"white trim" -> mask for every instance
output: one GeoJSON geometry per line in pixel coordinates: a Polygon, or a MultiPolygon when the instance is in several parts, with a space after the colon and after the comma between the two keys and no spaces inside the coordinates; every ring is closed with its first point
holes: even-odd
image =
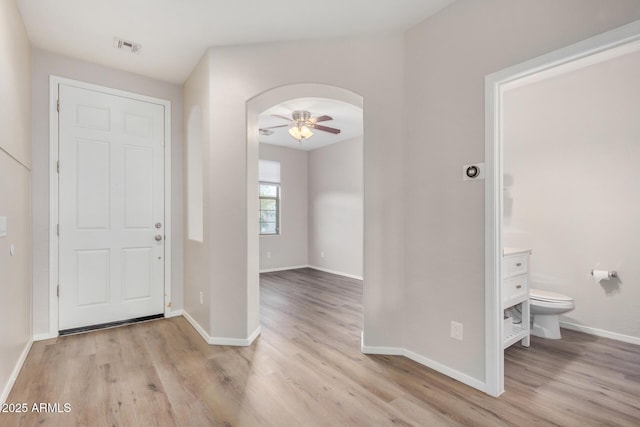
{"type": "Polygon", "coordinates": [[[26,344],[13,370],[9,379],[4,388],[0,397],[0,404],[4,404],[9,395],[14,384],[22,368],[30,350],[33,342],[33,340],[29,340],[26,344]]]}
{"type": "Polygon", "coordinates": [[[201,336],[205,341],[205,342],[209,343],[209,342],[211,338],[207,333],[193,317],[185,310],[182,315],[191,325],[201,336]]]}
{"type": "Polygon", "coordinates": [[[58,146],[58,134],[57,105],[59,80],[54,76],[50,76],[49,91],[49,119],[50,123],[49,130],[49,202],[49,312],[49,336],[58,336],[58,307],[59,309],[57,294],[58,270],[58,237],[56,231],[56,227],[59,220],[58,215],[59,211],[58,206],[58,192],[57,163],[59,155],[58,146]]]}
{"type": "Polygon", "coordinates": [[[504,354],[503,347],[501,291],[500,286],[502,254],[502,190],[502,158],[501,139],[494,130],[499,129],[498,121],[499,113],[496,109],[496,98],[499,96],[494,84],[488,76],[485,80],[485,387],[488,394],[496,397],[504,392],[504,354]],[[497,139],[498,145],[492,143],[497,139]]]}
{"type": "Polygon", "coordinates": [[[483,382],[451,368],[404,348],[394,347],[384,347],[366,346],[362,345],[361,348],[363,354],[378,355],[382,355],[401,356],[406,357],[420,364],[436,371],[442,374],[452,378],[464,384],[484,392],[486,392],[486,386],[483,382]]]}
{"type": "Polygon", "coordinates": [[[208,343],[211,345],[238,346],[250,346],[254,341],[261,333],[261,326],[259,326],[246,338],[238,338],[216,337],[210,337],[208,343]]]}
{"type": "Polygon", "coordinates": [[[171,245],[172,241],[171,230],[171,143],[171,102],[166,100],[61,77],[50,74],[49,83],[49,138],[50,142],[49,155],[50,160],[49,169],[50,194],[49,205],[49,272],[49,334],[38,334],[38,337],[45,336],[52,338],[58,336],[59,314],[57,290],[59,272],[58,267],[58,238],[56,229],[59,219],[57,162],[59,158],[59,143],[57,103],[59,93],[57,88],[61,84],[160,105],[164,107],[165,134],[164,153],[165,162],[164,185],[164,207],[165,211],[164,226],[165,233],[164,304],[164,311],[165,317],[172,317],[171,302],[171,245]]]}
{"type": "Polygon", "coordinates": [[[462,383],[486,393],[486,384],[483,382],[451,368],[427,358],[409,350],[405,349],[405,353],[404,356],[414,361],[450,377],[462,383]]]}
{"type": "Polygon", "coordinates": [[[361,345],[361,350],[362,354],[377,355],[405,356],[405,349],[397,347],[385,347],[369,346],[361,345]]]}
{"type": "Polygon", "coordinates": [[[33,339],[34,342],[40,341],[57,338],[59,336],[58,333],[57,333],[53,335],[49,333],[42,333],[38,334],[34,334],[32,339],[33,339]]]}
{"type": "Polygon", "coordinates": [[[640,42],[640,21],[636,21],[607,32],[491,74],[485,77],[485,165],[486,169],[485,186],[485,365],[486,393],[498,397],[504,390],[504,360],[501,335],[501,294],[500,285],[502,249],[502,176],[503,172],[502,155],[502,97],[505,90],[539,73],[580,60],[585,60],[594,55],[640,42]]]}
{"type": "Polygon", "coordinates": [[[640,345],[640,337],[636,337],[613,332],[595,328],[573,323],[561,321],[560,326],[567,329],[576,331],[581,332],[592,335],[611,339],[619,341],[636,345],[640,345]]]}
{"type": "Polygon", "coordinates": [[[298,269],[306,268],[310,268],[309,265],[298,265],[300,266],[281,267],[277,268],[265,269],[259,270],[259,273],[265,273],[283,271],[298,269]]]}
{"type": "Polygon", "coordinates": [[[240,346],[250,346],[261,333],[261,327],[259,326],[246,338],[236,338],[214,337],[210,336],[198,322],[185,311],[183,311],[182,315],[201,336],[208,344],[213,345],[240,346]]]}
{"type": "Polygon", "coordinates": [[[172,157],[171,120],[172,108],[171,101],[158,99],[154,102],[160,103],[164,108],[165,139],[164,150],[164,247],[165,251],[164,268],[164,291],[165,295],[164,306],[164,313],[165,317],[172,317],[172,288],[171,284],[172,264],[172,213],[171,209],[172,181],[172,167],[171,169],[172,157]]]}
{"type": "Polygon", "coordinates": [[[176,317],[183,316],[184,312],[184,310],[171,310],[171,311],[167,313],[166,312],[164,317],[167,318],[171,318],[176,317]]]}
{"type": "Polygon", "coordinates": [[[342,276],[358,280],[363,280],[363,277],[347,273],[337,271],[323,268],[317,266],[309,265],[308,268],[328,273],[342,276]]]}

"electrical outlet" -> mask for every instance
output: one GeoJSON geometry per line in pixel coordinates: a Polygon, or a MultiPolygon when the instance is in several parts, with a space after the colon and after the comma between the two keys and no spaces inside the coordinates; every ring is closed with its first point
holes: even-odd
{"type": "Polygon", "coordinates": [[[324,251],[321,251],[320,254],[321,258],[324,258],[325,256],[324,251]]]}
{"type": "Polygon", "coordinates": [[[462,341],[463,339],[463,324],[458,322],[452,321],[451,322],[451,329],[450,334],[452,338],[462,341]]]}
{"type": "Polygon", "coordinates": [[[201,306],[204,302],[203,292],[202,291],[199,293],[200,301],[201,306]]]}
{"type": "Polygon", "coordinates": [[[272,252],[268,251],[266,253],[266,258],[269,259],[271,258],[271,253],[272,252]]]}

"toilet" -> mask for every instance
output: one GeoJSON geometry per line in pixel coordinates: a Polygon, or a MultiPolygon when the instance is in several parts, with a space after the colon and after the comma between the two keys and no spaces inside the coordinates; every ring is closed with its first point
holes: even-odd
{"type": "Polygon", "coordinates": [[[561,338],[559,323],[559,315],[571,311],[576,307],[572,298],[562,294],[550,291],[530,288],[530,311],[532,318],[531,334],[542,338],[557,339],[561,338]]]}

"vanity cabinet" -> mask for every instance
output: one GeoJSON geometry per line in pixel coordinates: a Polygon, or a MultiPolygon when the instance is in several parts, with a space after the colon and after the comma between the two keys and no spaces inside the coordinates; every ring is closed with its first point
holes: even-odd
{"type": "Polygon", "coordinates": [[[530,338],[530,316],[529,293],[529,261],[531,250],[527,249],[504,248],[503,253],[501,288],[502,298],[502,306],[503,312],[511,307],[515,307],[520,311],[522,321],[518,324],[512,324],[510,329],[505,325],[505,332],[503,338],[503,348],[506,348],[519,341],[524,346],[529,346],[530,338]]]}

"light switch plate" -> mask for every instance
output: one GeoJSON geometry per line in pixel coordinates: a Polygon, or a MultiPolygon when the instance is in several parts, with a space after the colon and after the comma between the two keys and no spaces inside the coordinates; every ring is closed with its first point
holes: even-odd
{"type": "Polygon", "coordinates": [[[3,237],[7,235],[7,217],[3,216],[0,216],[0,237],[3,237]]]}

